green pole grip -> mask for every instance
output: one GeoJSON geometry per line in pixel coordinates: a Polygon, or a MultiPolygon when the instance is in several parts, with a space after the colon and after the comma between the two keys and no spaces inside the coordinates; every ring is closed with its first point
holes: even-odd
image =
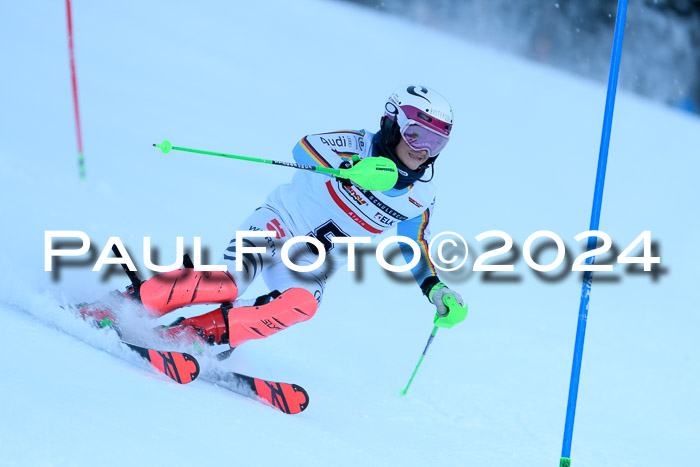
{"type": "Polygon", "coordinates": [[[439,327],[447,328],[448,329],[461,322],[466,318],[468,311],[468,305],[460,306],[452,294],[448,294],[443,297],[443,302],[448,308],[449,312],[447,316],[440,318],[437,312],[434,318],[434,324],[439,327]]]}

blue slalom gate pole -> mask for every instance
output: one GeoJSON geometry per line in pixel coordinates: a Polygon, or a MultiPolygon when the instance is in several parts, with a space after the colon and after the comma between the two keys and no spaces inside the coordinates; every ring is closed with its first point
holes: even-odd
{"type": "MultiPolygon", "coordinates": [[[[624,32],[627,7],[628,0],[618,0],[618,4],[606,101],[603,125],[590,226],[590,230],[598,230],[599,226],[608,153],[618,77],[624,32]]],[[[569,467],[571,462],[570,456],[575,414],[584,342],[592,281],[592,271],[584,272],[577,327],[569,391],[560,467],[569,467]]],[[[597,237],[589,237],[587,247],[589,251],[596,247],[597,237]]],[[[588,257],[585,264],[594,264],[594,257],[588,257]]]]}

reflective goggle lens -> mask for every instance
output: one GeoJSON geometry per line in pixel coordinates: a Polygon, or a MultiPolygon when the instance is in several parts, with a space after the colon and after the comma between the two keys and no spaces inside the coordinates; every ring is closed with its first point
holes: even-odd
{"type": "Polygon", "coordinates": [[[402,131],[402,137],[411,148],[417,151],[427,150],[429,157],[433,157],[440,153],[444,148],[449,140],[448,136],[439,134],[432,130],[427,128],[416,122],[411,122],[402,131]]]}

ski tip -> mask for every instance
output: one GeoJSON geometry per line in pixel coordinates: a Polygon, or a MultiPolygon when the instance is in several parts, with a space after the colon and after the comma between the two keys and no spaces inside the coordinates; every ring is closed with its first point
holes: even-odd
{"type": "MultiPolygon", "coordinates": [[[[309,404],[309,396],[306,390],[299,385],[262,380],[257,378],[252,378],[252,384],[251,388],[258,398],[280,411],[286,414],[297,414],[305,410],[309,404]]],[[[239,375],[239,377],[250,378],[243,375],[239,375]]]]}
{"type": "Polygon", "coordinates": [[[306,390],[300,386],[295,384],[291,384],[293,388],[296,393],[301,393],[302,395],[302,401],[300,402],[298,412],[294,411],[289,413],[299,413],[303,411],[308,407],[309,403],[309,396],[306,390]]]}
{"type": "Polygon", "coordinates": [[[199,376],[200,372],[200,366],[196,358],[189,354],[183,352],[183,356],[186,362],[189,362],[194,364],[194,369],[190,374],[190,382],[193,381],[199,376]]]}
{"type": "Polygon", "coordinates": [[[196,358],[189,354],[173,351],[161,351],[140,346],[122,341],[125,345],[142,356],[145,359],[150,362],[153,367],[161,373],[180,384],[186,384],[192,382],[199,376],[200,370],[200,366],[196,358]]]}

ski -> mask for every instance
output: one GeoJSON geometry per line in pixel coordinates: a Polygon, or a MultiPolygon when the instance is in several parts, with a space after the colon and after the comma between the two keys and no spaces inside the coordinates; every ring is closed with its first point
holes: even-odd
{"type": "Polygon", "coordinates": [[[195,357],[187,353],[172,351],[163,351],[137,345],[123,340],[121,330],[115,325],[113,313],[106,309],[94,309],[88,312],[92,306],[86,303],[69,307],[77,318],[90,322],[95,328],[109,328],[119,336],[121,343],[138,354],[147,361],[158,371],[179,384],[186,384],[192,382],[198,377],[200,370],[199,364],[195,357]]]}
{"type": "MultiPolygon", "coordinates": [[[[217,386],[262,402],[286,414],[296,414],[305,410],[309,402],[309,396],[305,389],[298,385],[265,380],[230,371],[226,372],[210,371],[202,378],[217,386]]],[[[199,376],[200,368],[198,361],[192,356],[186,353],[158,351],[122,341],[121,342],[147,360],[159,371],[180,384],[185,384],[194,380],[199,376]]],[[[109,327],[116,331],[121,339],[121,334],[115,323],[114,314],[108,309],[91,309],[91,304],[81,304],[75,307],[82,319],[93,322],[96,327],[109,327]]],[[[125,292],[114,292],[117,296],[131,299],[141,303],[140,290],[142,282],[137,275],[122,264],[124,270],[132,283],[125,292]]],[[[216,355],[218,360],[223,360],[229,357],[235,347],[216,355]]],[[[183,259],[184,267],[194,267],[187,254],[183,259]]],[[[116,257],[122,257],[115,244],[112,249],[116,257]]]]}
{"type": "Polygon", "coordinates": [[[157,370],[179,384],[186,384],[195,380],[199,376],[200,368],[198,361],[191,355],[186,353],[171,351],[163,351],[151,349],[126,342],[122,340],[121,342],[129,348],[137,353],[146,360],[157,370]]]}
{"type": "MultiPolygon", "coordinates": [[[[266,380],[249,376],[231,371],[222,372],[214,370],[207,373],[201,378],[217,386],[264,403],[286,414],[297,414],[305,410],[309,403],[309,396],[306,390],[299,385],[266,380]]],[[[186,384],[192,382],[200,376],[200,365],[196,358],[188,353],[158,350],[133,344],[122,339],[121,333],[109,311],[97,307],[87,312],[93,305],[83,303],[68,308],[74,311],[75,316],[91,323],[97,328],[109,328],[119,335],[120,342],[149,362],[153,368],[179,384],[186,384]]],[[[217,357],[222,360],[229,356],[233,349],[229,349],[217,357]]]]}
{"type": "Polygon", "coordinates": [[[230,371],[223,373],[208,373],[201,378],[227,390],[261,401],[286,414],[297,414],[305,410],[309,403],[309,396],[306,390],[299,385],[265,380],[230,371]]]}

